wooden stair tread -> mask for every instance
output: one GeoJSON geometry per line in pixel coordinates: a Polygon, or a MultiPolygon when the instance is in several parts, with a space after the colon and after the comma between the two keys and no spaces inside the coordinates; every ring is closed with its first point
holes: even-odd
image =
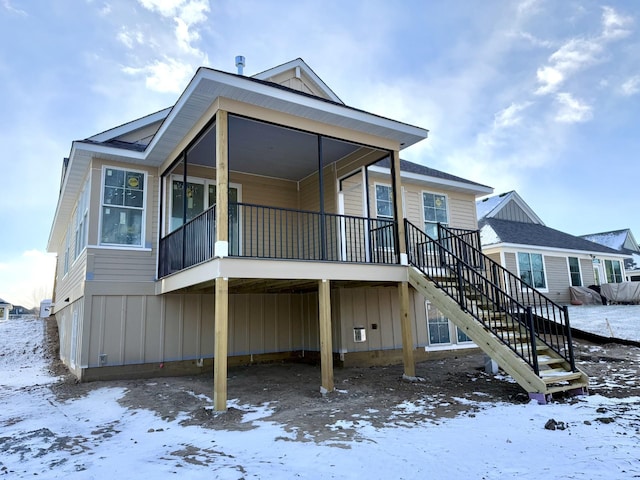
{"type": "Polygon", "coordinates": [[[562,371],[553,373],[555,374],[543,375],[541,371],[540,375],[541,379],[547,384],[581,379],[583,375],[582,372],[572,372],[562,371]]]}

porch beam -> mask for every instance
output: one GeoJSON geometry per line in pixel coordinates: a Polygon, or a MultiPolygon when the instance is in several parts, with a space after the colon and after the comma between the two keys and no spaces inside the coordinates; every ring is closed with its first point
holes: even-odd
{"type": "Polygon", "coordinates": [[[398,150],[394,150],[391,154],[391,169],[393,189],[393,194],[395,213],[395,217],[397,224],[397,242],[398,248],[397,250],[400,257],[400,263],[404,265],[408,265],[407,255],[403,210],[402,190],[401,181],[400,159],[398,150]]]}
{"type": "Polygon", "coordinates": [[[415,378],[414,341],[410,314],[409,301],[409,295],[408,282],[404,281],[399,283],[398,288],[399,293],[401,330],[402,336],[404,376],[410,378],[415,378]]]}
{"type": "Polygon", "coordinates": [[[319,317],[320,349],[321,365],[321,393],[327,393],[334,390],[333,366],[332,341],[331,316],[330,287],[330,280],[319,280],[318,285],[319,317]]]}
{"type": "Polygon", "coordinates": [[[220,277],[215,279],[215,304],[214,308],[215,318],[215,324],[214,329],[215,335],[214,342],[214,407],[216,411],[226,411],[227,407],[227,371],[228,339],[228,279],[220,277]]]}

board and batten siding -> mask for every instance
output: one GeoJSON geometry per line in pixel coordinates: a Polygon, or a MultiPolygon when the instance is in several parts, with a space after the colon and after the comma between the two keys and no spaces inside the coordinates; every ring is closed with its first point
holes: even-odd
{"type": "MultiPolygon", "coordinates": [[[[105,365],[122,365],[191,360],[213,357],[214,336],[214,301],[212,295],[198,294],[168,294],[163,296],[141,295],[93,295],[91,305],[91,326],[88,335],[89,348],[82,366],[90,368],[100,366],[101,354],[105,365]]],[[[230,294],[229,299],[229,356],[297,351],[319,351],[319,341],[317,305],[317,293],[302,294],[230,294]]],[[[338,339],[337,322],[334,326],[334,336],[338,339]]]]}
{"type": "Polygon", "coordinates": [[[513,201],[509,201],[495,216],[495,218],[505,220],[527,223],[535,223],[525,211],[513,201]]]}
{"type": "MultiPolygon", "coordinates": [[[[340,353],[401,349],[402,345],[398,287],[364,287],[362,288],[347,288],[339,290],[339,303],[342,340],[340,348],[340,353]],[[354,328],[365,328],[366,336],[366,342],[354,342],[354,328]]],[[[412,319],[413,338],[417,346],[427,346],[428,338],[426,321],[425,298],[410,289],[410,315],[412,319]]]]}

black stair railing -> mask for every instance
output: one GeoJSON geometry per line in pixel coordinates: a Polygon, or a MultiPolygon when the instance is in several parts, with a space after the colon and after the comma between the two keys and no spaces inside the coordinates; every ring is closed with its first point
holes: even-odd
{"type": "Polygon", "coordinates": [[[576,371],[567,308],[557,304],[481,252],[478,231],[452,229],[439,225],[439,239],[433,239],[406,219],[405,230],[409,263],[417,268],[449,296],[457,302],[463,310],[469,313],[486,327],[500,340],[531,366],[535,373],[539,374],[538,358],[536,353],[538,345],[546,345],[569,363],[571,370],[576,371]]]}

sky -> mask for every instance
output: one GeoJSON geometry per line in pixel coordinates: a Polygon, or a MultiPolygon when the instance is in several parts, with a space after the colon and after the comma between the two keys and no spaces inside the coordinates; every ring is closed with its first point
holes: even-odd
{"type": "Polygon", "coordinates": [[[0,157],[5,174],[0,201],[0,299],[29,306],[50,295],[53,279],[53,260],[46,247],[58,197],[62,162],[73,142],[174,104],[200,65],[235,73],[235,55],[246,56],[245,75],[251,75],[301,57],[347,105],[429,129],[429,138],[401,152],[401,157],[493,187],[497,194],[515,189],[548,226],[576,235],[628,228],[640,239],[640,217],[635,213],[640,163],[633,159],[640,143],[640,2],[574,0],[398,0],[314,0],[219,0],[0,0],[0,157]]]}
{"type": "MultiPolygon", "coordinates": [[[[349,415],[336,410],[326,417],[324,428],[313,430],[294,424],[282,424],[269,417],[280,407],[277,400],[257,405],[232,398],[228,407],[235,410],[230,419],[221,419],[220,428],[210,429],[186,421],[201,413],[176,400],[174,419],[142,406],[146,402],[127,399],[127,392],[151,388],[168,379],[143,379],[136,385],[118,386],[108,382],[92,382],[93,389],[51,388],[58,379],[51,374],[43,350],[42,319],[0,321],[0,338],[12,338],[0,357],[0,422],[2,426],[0,470],[7,478],[22,479],[84,478],[89,479],[137,478],[242,479],[407,479],[424,478],[497,480],[531,478],[602,480],[638,478],[640,474],[639,447],[640,396],[624,395],[624,387],[638,377],[635,369],[613,365],[605,382],[591,387],[602,393],[541,405],[534,401],[525,404],[497,402],[478,386],[461,397],[421,394],[391,407],[391,414],[371,408],[349,415]],[[433,416],[436,406],[447,409],[453,402],[468,406],[468,410],[451,418],[433,416]],[[563,427],[551,431],[544,426],[552,419],[563,427]]],[[[197,397],[205,410],[211,411],[213,402],[209,396],[189,389],[189,384],[173,385],[167,395],[197,397]]],[[[638,322],[626,317],[612,326],[622,335],[638,331],[638,322]]],[[[592,345],[589,350],[596,358],[607,353],[601,346],[592,345]]],[[[348,394],[349,385],[345,385],[336,394],[348,394]]],[[[629,356],[638,356],[637,349],[629,350],[629,356]]]]}

